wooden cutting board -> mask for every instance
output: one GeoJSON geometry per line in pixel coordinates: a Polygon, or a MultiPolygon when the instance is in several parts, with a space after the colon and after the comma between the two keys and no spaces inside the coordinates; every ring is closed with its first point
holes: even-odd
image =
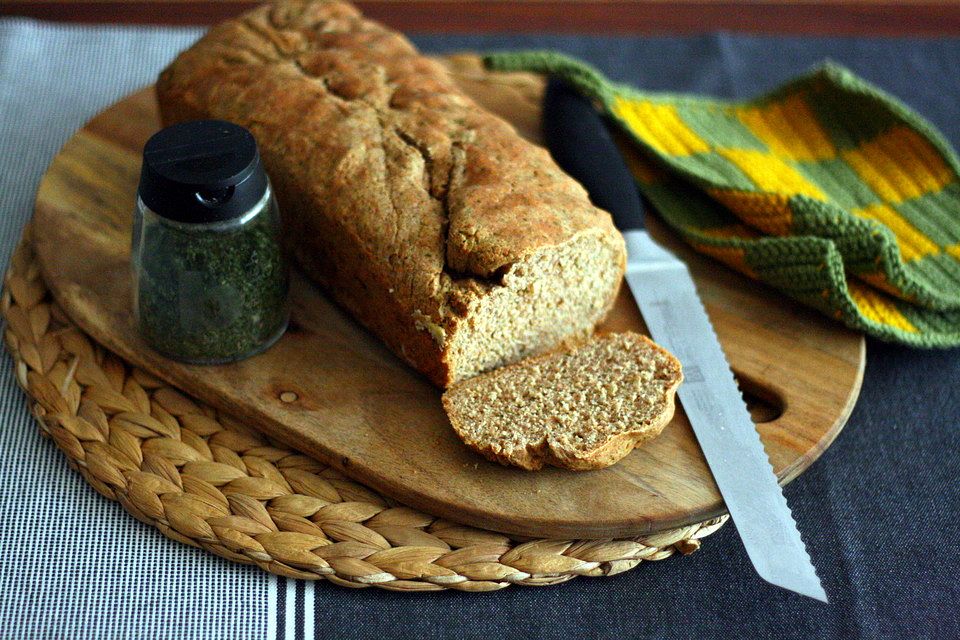
{"type": "MultiPolygon", "coordinates": [[[[142,145],[159,124],[152,91],[146,88],[105,110],[71,138],[50,166],[38,191],[33,236],[44,277],[60,304],[80,327],[117,354],[218,408],[250,421],[272,437],[333,464],[345,473],[410,506],[471,525],[516,534],[543,537],[626,537],[702,521],[724,512],[722,502],[682,409],[661,436],[609,469],[582,473],[551,469],[533,473],[501,467],[467,451],[452,431],[441,408],[439,392],[385,349],[299,274],[294,274],[292,325],[280,342],[263,355],[230,366],[204,367],[181,365],[153,353],[137,336],[130,311],[129,239],[142,145]]],[[[862,337],[686,248],[652,219],[652,233],[687,259],[723,345],[747,395],[765,445],[782,483],[796,477],[826,449],[844,424],[858,394],[866,355],[862,337]]],[[[514,122],[523,134],[537,141],[542,79],[528,74],[489,74],[472,55],[447,59],[459,82],[484,105],[514,122]]],[[[625,287],[605,330],[646,329],[625,287]]]]}

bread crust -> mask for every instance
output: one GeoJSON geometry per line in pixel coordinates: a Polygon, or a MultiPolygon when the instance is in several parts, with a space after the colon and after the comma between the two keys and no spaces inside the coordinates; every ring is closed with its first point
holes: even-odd
{"type": "MultiPolygon", "coordinates": [[[[546,151],[523,140],[508,123],[483,110],[458,89],[443,65],[420,55],[403,36],[362,17],[354,7],[344,2],[287,1],[264,5],[214,28],[162,72],[155,87],[164,124],[199,118],[221,118],[245,126],[254,133],[281,206],[288,245],[305,272],[406,361],[443,388],[453,382],[457,363],[451,362],[450,342],[459,328],[470,321],[477,302],[498,287],[513,266],[588,236],[610,249],[610,269],[624,270],[623,241],[606,213],[591,205],[585,191],[554,164],[546,151]]],[[[592,324],[601,320],[614,301],[619,276],[611,286],[592,324]]]]}

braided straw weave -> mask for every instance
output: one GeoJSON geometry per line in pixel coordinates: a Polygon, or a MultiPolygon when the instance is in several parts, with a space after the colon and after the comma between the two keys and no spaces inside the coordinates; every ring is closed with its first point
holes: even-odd
{"type": "Polygon", "coordinates": [[[33,255],[28,226],[6,273],[0,307],[6,320],[5,343],[13,357],[17,381],[29,396],[31,410],[45,435],[51,437],[77,471],[103,496],[120,502],[129,513],[173,539],[241,563],[253,563],[270,572],[301,579],[324,578],[349,588],[373,586],[399,591],[496,590],[512,584],[547,585],[564,582],[576,576],[605,576],[631,569],[644,560],[658,560],[699,549],[701,539],[724,525],[725,517],[640,538],[593,540],[518,539],[432,517],[391,501],[313,459],[272,442],[248,426],[191,399],[152,376],[129,365],[87,338],[51,299],[33,255]]]}

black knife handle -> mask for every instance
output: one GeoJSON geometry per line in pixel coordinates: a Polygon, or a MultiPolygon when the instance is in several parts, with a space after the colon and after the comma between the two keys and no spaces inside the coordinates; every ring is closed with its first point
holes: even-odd
{"type": "Polygon", "coordinates": [[[593,204],[611,213],[618,228],[622,231],[644,228],[644,209],[637,186],[602,117],[588,99],[558,78],[549,78],[544,98],[542,129],[547,146],[557,164],[586,188],[593,204]]]}

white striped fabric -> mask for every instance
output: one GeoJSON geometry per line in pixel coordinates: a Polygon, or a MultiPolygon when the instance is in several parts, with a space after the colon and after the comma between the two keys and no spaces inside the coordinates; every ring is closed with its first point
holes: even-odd
{"type": "MultiPolygon", "coordinates": [[[[298,615],[277,610],[278,587],[292,594],[285,600],[300,602],[299,619],[303,618],[302,593],[293,586],[254,567],[238,565],[174,542],[128,516],[119,505],[101,497],[68,467],[53,443],[42,440],[13,378],[8,355],[0,365],[0,486],[6,488],[0,506],[0,593],[0,638],[175,638],[181,640],[303,637],[292,632],[298,615]],[[277,625],[284,616],[294,622],[277,625]]],[[[31,209],[38,181],[53,155],[77,128],[103,107],[151,81],[167,62],[201,33],[196,29],[152,29],[54,26],[23,20],[0,20],[0,264],[5,266],[31,209]]]]}

